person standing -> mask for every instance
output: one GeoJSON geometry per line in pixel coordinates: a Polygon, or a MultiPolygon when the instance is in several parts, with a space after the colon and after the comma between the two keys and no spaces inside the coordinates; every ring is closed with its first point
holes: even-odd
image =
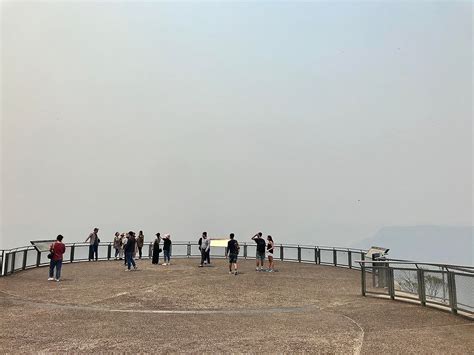
{"type": "Polygon", "coordinates": [[[55,242],[50,246],[50,253],[51,257],[50,261],[49,276],[48,281],[55,281],[59,282],[60,281],[62,265],[63,257],[64,252],[65,254],[66,246],[62,243],[63,237],[62,235],[58,235],[55,242]],[[56,276],[54,279],[54,271],[56,269],[56,276]]]}
{"type": "Polygon", "coordinates": [[[172,244],[170,234],[166,234],[164,238],[163,239],[163,247],[164,259],[164,263],[161,265],[170,265],[171,251],[171,246],[172,244]]]}
{"type": "Polygon", "coordinates": [[[99,229],[98,228],[94,228],[93,232],[89,235],[85,242],[89,241],[89,261],[94,260],[94,255],[96,262],[98,259],[98,246],[100,239],[99,241],[98,233],[99,229]]]}
{"type": "Polygon", "coordinates": [[[265,248],[266,244],[264,239],[262,238],[262,234],[263,233],[259,232],[258,233],[251,238],[251,239],[255,241],[257,245],[256,250],[256,271],[263,271],[264,262],[265,258],[265,248]]]}
{"type": "Polygon", "coordinates": [[[137,240],[137,246],[139,255],[139,259],[142,259],[142,250],[144,243],[144,236],[143,231],[139,231],[139,234],[137,240]]]}
{"type": "Polygon", "coordinates": [[[114,245],[115,253],[115,260],[117,260],[120,254],[121,246],[121,237],[119,232],[116,232],[114,236],[113,247],[114,245]]]}
{"type": "Polygon", "coordinates": [[[240,247],[238,243],[234,238],[234,233],[230,233],[230,239],[227,246],[226,253],[226,257],[229,256],[229,274],[232,274],[232,266],[234,266],[234,274],[237,275],[238,271],[237,260],[240,249],[240,247]]]}
{"type": "Polygon", "coordinates": [[[206,263],[210,264],[210,239],[207,238],[207,232],[203,232],[202,235],[200,250],[201,250],[201,262],[199,266],[203,268],[204,263],[206,263]]]}
{"type": "Polygon", "coordinates": [[[121,246],[119,256],[119,260],[122,260],[122,257],[125,261],[124,262],[124,265],[126,265],[126,260],[124,255],[124,251],[125,245],[127,240],[126,233],[122,233],[120,243],[121,241],[121,246]]]}
{"type": "Polygon", "coordinates": [[[269,264],[268,270],[269,272],[273,272],[274,270],[274,260],[273,256],[274,252],[274,242],[271,236],[269,234],[267,237],[267,253],[269,264]]]}
{"type": "Polygon", "coordinates": [[[154,264],[158,265],[159,263],[159,255],[161,251],[160,246],[159,248],[160,239],[161,241],[160,233],[156,233],[156,237],[153,243],[153,249],[152,260],[152,264],[154,264]]]}
{"type": "Polygon", "coordinates": [[[125,245],[125,256],[127,264],[127,269],[124,271],[130,271],[132,265],[136,271],[137,267],[134,260],[133,255],[136,245],[135,233],[133,231],[129,231],[127,241],[125,245]]]}

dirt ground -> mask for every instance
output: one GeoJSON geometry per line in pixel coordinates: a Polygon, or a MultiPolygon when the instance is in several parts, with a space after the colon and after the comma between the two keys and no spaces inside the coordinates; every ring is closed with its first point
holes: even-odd
{"type": "Polygon", "coordinates": [[[464,354],[474,352],[474,322],[442,311],[401,302],[360,296],[360,271],[325,266],[285,262],[276,264],[278,273],[255,272],[254,260],[240,261],[240,275],[229,275],[226,261],[222,259],[214,260],[211,266],[198,268],[198,259],[174,259],[171,266],[153,265],[149,259],[138,261],[139,270],[125,273],[121,261],[84,262],[63,265],[63,280],[59,283],[47,281],[47,268],[31,269],[0,279],[0,352],[135,352],[253,352],[277,353],[290,352],[333,353],[449,353],[464,354]]]}

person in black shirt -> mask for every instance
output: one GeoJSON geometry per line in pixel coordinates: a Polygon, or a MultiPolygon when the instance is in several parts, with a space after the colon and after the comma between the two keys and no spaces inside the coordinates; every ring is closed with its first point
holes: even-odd
{"type": "Polygon", "coordinates": [[[160,233],[156,233],[156,237],[153,243],[152,263],[153,264],[159,264],[159,253],[161,252],[159,244],[161,239],[160,233]]]}
{"type": "Polygon", "coordinates": [[[226,256],[229,255],[229,274],[232,274],[232,266],[234,266],[234,274],[237,275],[238,271],[237,260],[240,248],[239,244],[238,244],[237,240],[234,239],[234,233],[230,233],[230,239],[227,246],[226,252],[226,256]]]}
{"type": "Polygon", "coordinates": [[[273,253],[274,255],[274,242],[271,236],[269,234],[267,237],[267,253],[269,264],[268,270],[269,272],[273,272],[274,264],[273,253]]]}
{"type": "Polygon", "coordinates": [[[135,262],[133,258],[133,255],[136,245],[135,233],[133,231],[129,231],[127,241],[124,247],[125,252],[125,256],[127,264],[127,269],[124,271],[130,271],[132,264],[134,269],[137,269],[135,262]]]}
{"type": "Polygon", "coordinates": [[[265,258],[265,248],[266,244],[264,239],[262,237],[262,233],[260,232],[250,238],[255,241],[257,245],[256,250],[256,271],[263,271],[264,262],[265,258]]]}
{"type": "Polygon", "coordinates": [[[168,235],[167,233],[163,239],[163,247],[164,259],[164,263],[161,265],[170,265],[171,249],[171,244],[172,244],[169,233],[168,235]]]}

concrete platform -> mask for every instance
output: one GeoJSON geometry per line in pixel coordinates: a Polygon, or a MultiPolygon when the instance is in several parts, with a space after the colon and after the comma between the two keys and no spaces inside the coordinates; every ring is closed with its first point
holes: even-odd
{"type": "Polygon", "coordinates": [[[240,261],[241,275],[228,275],[226,260],[214,260],[214,265],[198,269],[197,259],[174,259],[171,266],[155,266],[148,260],[138,261],[139,271],[125,272],[121,261],[109,261],[68,264],[63,265],[63,280],[59,283],[46,281],[48,268],[33,269],[0,279],[0,352],[96,352],[100,351],[123,352],[258,352],[272,353],[296,352],[356,354],[363,353],[448,353],[465,354],[474,352],[474,322],[438,310],[400,302],[360,296],[360,271],[324,266],[286,262],[277,264],[278,273],[255,272],[254,261],[240,261]]]}

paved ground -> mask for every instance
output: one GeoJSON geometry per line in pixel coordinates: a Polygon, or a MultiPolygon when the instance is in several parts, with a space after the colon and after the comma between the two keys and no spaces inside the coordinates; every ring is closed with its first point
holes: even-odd
{"type": "Polygon", "coordinates": [[[120,261],[67,264],[63,266],[63,282],[47,282],[47,268],[29,270],[0,279],[0,353],[41,351],[46,352],[80,351],[85,352],[109,351],[144,352],[257,352],[276,353],[291,352],[332,353],[450,353],[465,354],[474,352],[474,322],[437,310],[400,302],[360,296],[360,275],[358,271],[331,267],[286,262],[276,264],[280,272],[272,273],[255,272],[254,261],[242,261],[240,276],[228,275],[225,260],[216,260],[213,266],[199,268],[197,259],[175,259],[172,266],[153,266],[149,260],[139,261],[139,271],[125,272],[120,261]]]}

